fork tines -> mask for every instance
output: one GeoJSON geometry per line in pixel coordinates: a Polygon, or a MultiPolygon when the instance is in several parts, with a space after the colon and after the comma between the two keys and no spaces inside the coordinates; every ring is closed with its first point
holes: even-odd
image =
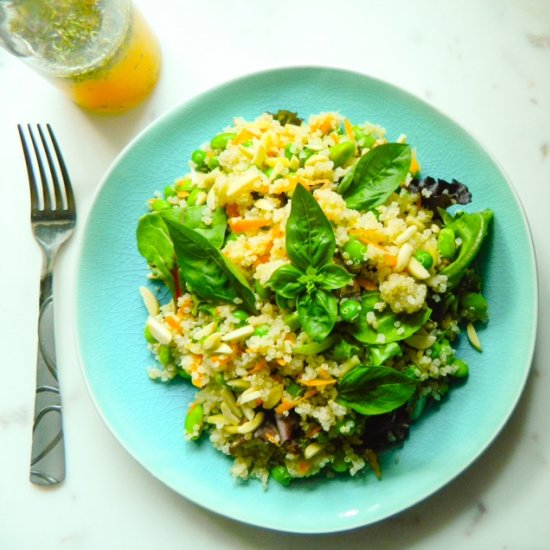
{"type": "Polygon", "coordinates": [[[38,140],[30,124],[26,125],[28,138],[26,138],[24,127],[19,124],[18,129],[24,154],[30,184],[31,204],[32,214],[36,211],[52,211],[75,211],[74,197],[68,172],[59,147],[53,131],[50,125],[46,124],[47,133],[40,124],[36,125],[40,139],[38,140]],[[28,137],[34,150],[35,163],[29,149],[28,137]],[[44,159],[44,154],[49,168],[48,172],[44,159]],[[51,152],[52,148],[55,153],[55,159],[51,152]],[[38,180],[37,175],[38,173],[40,184],[38,180]]]}

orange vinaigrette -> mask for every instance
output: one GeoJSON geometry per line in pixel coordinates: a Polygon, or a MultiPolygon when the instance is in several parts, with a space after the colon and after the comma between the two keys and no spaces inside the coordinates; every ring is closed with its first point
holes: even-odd
{"type": "Polygon", "coordinates": [[[129,0],[1,0],[0,5],[0,44],[19,57],[62,90],[79,106],[98,113],[116,113],[125,111],[137,105],[151,93],[159,79],[161,66],[161,54],[158,40],[142,16],[129,0]]]}
{"type": "Polygon", "coordinates": [[[55,79],[54,83],[67,92],[76,104],[86,109],[105,114],[123,112],[135,106],[145,99],[153,90],[160,76],[161,62],[161,53],[158,41],[141,14],[133,7],[131,20],[128,31],[128,35],[117,52],[105,62],[86,73],[55,79]]]}

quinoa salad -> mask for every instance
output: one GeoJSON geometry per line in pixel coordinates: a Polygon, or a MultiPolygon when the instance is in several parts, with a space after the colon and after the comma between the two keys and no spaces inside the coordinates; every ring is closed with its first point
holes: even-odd
{"type": "Polygon", "coordinates": [[[379,454],[392,446],[404,444],[412,426],[427,408],[441,401],[448,392],[468,379],[469,366],[454,351],[461,333],[476,350],[482,350],[475,326],[488,321],[488,307],[476,261],[491,226],[492,210],[461,210],[473,199],[466,185],[456,180],[448,181],[421,173],[421,152],[409,145],[405,134],[388,139],[385,129],[371,122],[358,123],[337,112],[314,114],[305,119],[288,110],[262,114],[254,120],[237,119],[191,153],[188,172],[153,195],[137,225],[137,245],[150,270],[150,280],[140,288],[148,315],[144,334],[152,356],[148,377],[160,383],[188,383],[196,388],[194,399],[182,417],[182,429],[190,444],[202,437],[234,461],[230,472],[238,479],[258,478],[266,487],[270,478],[287,487],[294,479],[315,476],[354,476],[370,471],[381,477],[379,454]],[[162,286],[168,290],[167,298],[158,300],[162,286]]]}

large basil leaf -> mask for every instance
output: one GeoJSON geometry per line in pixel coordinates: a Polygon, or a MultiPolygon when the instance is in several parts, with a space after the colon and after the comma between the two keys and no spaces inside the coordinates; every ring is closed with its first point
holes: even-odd
{"type": "Polygon", "coordinates": [[[177,260],[183,277],[190,289],[201,298],[215,301],[220,301],[235,304],[237,299],[242,300],[244,306],[250,313],[256,313],[255,300],[253,292],[246,280],[231,263],[203,236],[196,231],[174,221],[168,218],[165,222],[173,242],[177,260]]]}
{"type": "Polygon", "coordinates": [[[289,258],[294,266],[305,272],[308,266],[319,268],[331,261],[336,248],[335,239],[331,223],[326,217],[318,203],[313,197],[302,185],[298,184],[292,196],[291,205],[291,211],[286,226],[286,250],[289,258]]]}
{"type": "Polygon", "coordinates": [[[288,299],[295,299],[299,294],[305,290],[304,284],[299,280],[303,276],[302,272],[291,265],[283,265],[274,272],[267,284],[271,288],[279,295],[288,299]]]}
{"type": "Polygon", "coordinates": [[[348,207],[361,211],[367,211],[384,203],[389,197],[404,181],[410,169],[411,161],[411,153],[409,144],[387,143],[374,148],[359,159],[353,169],[353,175],[345,180],[345,187],[340,191],[348,207]]]}
{"type": "Polygon", "coordinates": [[[360,365],[347,372],[337,385],[339,403],[364,415],[378,415],[393,411],[407,402],[415,392],[417,384],[416,380],[394,369],[381,366],[364,366],[360,365]]]}
{"type": "Polygon", "coordinates": [[[488,232],[489,225],[493,217],[493,212],[488,209],[484,211],[472,213],[462,213],[457,215],[449,226],[453,229],[455,234],[461,241],[460,249],[458,257],[441,271],[442,274],[447,276],[447,288],[452,289],[457,286],[468,268],[477,255],[488,232]]]}
{"type": "Polygon", "coordinates": [[[174,247],[167,227],[161,216],[155,213],[150,213],[143,216],[139,219],[136,232],[137,244],[139,252],[146,260],[152,270],[153,274],[161,278],[173,294],[175,289],[172,270],[176,267],[176,257],[174,247]]]}
{"type": "Polygon", "coordinates": [[[379,312],[373,307],[381,301],[379,292],[370,292],[364,294],[362,298],[361,311],[358,321],[351,328],[352,335],[359,341],[371,345],[387,344],[393,342],[402,340],[414,334],[424,325],[431,315],[431,309],[425,308],[411,314],[399,313],[395,313],[387,307],[383,312],[379,312]],[[371,312],[376,316],[377,327],[375,330],[367,321],[367,314],[371,312]]]}
{"type": "Polygon", "coordinates": [[[227,223],[227,216],[224,208],[217,208],[212,210],[206,205],[196,205],[186,207],[183,211],[183,223],[188,227],[196,231],[209,240],[212,245],[220,250],[224,242],[227,223]],[[207,225],[203,221],[205,215],[211,217],[211,223],[207,225]]]}
{"type": "Polygon", "coordinates": [[[327,290],[333,290],[341,288],[347,285],[352,281],[353,277],[346,269],[339,265],[335,264],[327,264],[318,271],[317,277],[319,289],[320,288],[327,290]]]}
{"type": "Polygon", "coordinates": [[[337,298],[331,293],[319,289],[309,293],[304,293],[299,296],[297,302],[297,309],[301,326],[311,339],[317,342],[324,340],[331,332],[335,324],[337,317],[337,298]]]}

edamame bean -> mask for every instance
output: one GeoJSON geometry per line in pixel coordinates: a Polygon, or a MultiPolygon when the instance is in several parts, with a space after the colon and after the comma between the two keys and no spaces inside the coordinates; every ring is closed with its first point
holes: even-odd
{"type": "Polygon", "coordinates": [[[354,156],[355,152],[355,145],[351,142],[345,141],[337,144],[331,147],[329,153],[329,157],[333,162],[335,168],[343,166],[354,156]]]}
{"type": "Polygon", "coordinates": [[[170,185],[166,187],[165,186],[164,193],[165,198],[168,198],[173,197],[177,195],[177,191],[175,189],[173,185],[170,185]]]}
{"type": "Polygon", "coordinates": [[[428,251],[424,250],[418,250],[414,255],[415,259],[426,269],[429,270],[433,266],[434,260],[432,255],[428,251]]]}
{"type": "Polygon", "coordinates": [[[357,239],[353,238],[347,241],[343,248],[343,252],[348,255],[351,262],[355,264],[359,264],[365,262],[365,259],[368,252],[367,246],[357,239]]]}
{"type": "Polygon", "coordinates": [[[452,365],[456,367],[457,370],[453,373],[453,376],[457,378],[464,378],[468,376],[469,374],[469,369],[468,364],[464,361],[458,358],[455,358],[452,363],[452,365]]]}
{"type": "Polygon", "coordinates": [[[204,416],[204,412],[203,407],[200,403],[194,403],[189,409],[184,422],[185,432],[189,438],[195,440],[199,438],[201,434],[204,416]]]}
{"type": "Polygon", "coordinates": [[[349,465],[345,460],[343,455],[337,455],[331,464],[331,468],[334,472],[339,473],[343,473],[347,471],[349,467],[349,465]]]}
{"type": "Polygon", "coordinates": [[[349,299],[342,302],[339,307],[339,312],[341,317],[343,321],[353,323],[358,319],[361,309],[361,304],[355,300],[349,299]]]}
{"type": "Polygon", "coordinates": [[[209,158],[206,160],[206,166],[211,170],[213,170],[219,166],[219,161],[218,157],[214,156],[209,158]]]}
{"type": "Polygon", "coordinates": [[[237,319],[239,325],[244,325],[248,319],[249,315],[246,311],[242,310],[237,310],[233,312],[233,316],[237,319]]]}
{"type": "Polygon", "coordinates": [[[182,180],[184,181],[180,181],[175,184],[175,188],[176,192],[190,192],[194,187],[193,182],[190,180],[182,180]]]}
{"type": "Polygon", "coordinates": [[[164,345],[160,345],[159,348],[158,352],[159,360],[160,363],[165,366],[172,362],[173,359],[171,351],[169,347],[164,345]]]}
{"type": "Polygon", "coordinates": [[[201,189],[195,188],[189,193],[189,195],[187,198],[187,205],[189,206],[194,206],[196,202],[201,189]]]}
{"type": "Polygon", "coordinates": [[[222,133],[217,135],[211,140],[210,145],[212,149],[225,150],[229,142],[235,138],[235,133],[222,133]]]}
{"type": "Polygon", "coordinates": [[[454,259],[456,252],[456,247],[455,234],[453,229],[449,227],[443,227],[438,236],[438,249],[442,257],[448,260],[454,259]]]}
{"type": "Polygon", "coordinates": [[[202,168],[205,164],[206,156],[206,152],[202,150],[198,149],[194,151],[193,150],[191,157],[192,162],[196,165],[198,169],[202,168]]]}
{"type": "Polygon", "coordinates": [[[464,294],[461,299],[461,304],[465,311],[467,317],[472,320],[483,320],[487,318],[488,304],[484,296],[480,293],[469,292],[464,294]]]}
{"type": "Polygon", "coordinates": [[[144,334],[145,340],[149,343],[153,344],[157,342],[157,341],[152,334],[148,326],[146,325],[144,329],[144,334]]]}
{"type": "Polygon", "coordinates": [[[286,467],[282,465],[280,465],[273,468],[270,473],[274,480],[286,487],[290,485],[292,478],[286,467]]]}

